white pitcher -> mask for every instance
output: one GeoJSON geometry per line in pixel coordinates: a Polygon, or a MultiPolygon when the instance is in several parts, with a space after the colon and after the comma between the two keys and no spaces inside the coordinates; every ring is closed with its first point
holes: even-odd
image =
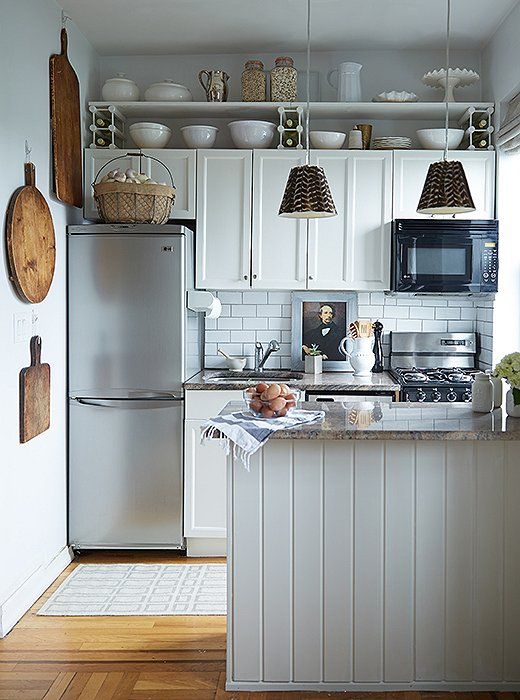
{"type": "Polygon", "coordinates": [[[342,62],[338,68],[330,71],[327,76],[327,81],[333,88],[337,90],[337,102],[361,102],[361,95],[360,72],[363,65],[352,62],[342,62]],[[337,84],[332,83],[332,77],[336,72],[338,75],[337,80],[337,84]]]}
{"type": "Polygon", "coordinates": [[[349,360],[354,372],[354,376],[359,377],[363,377],[370,376],[373,367],[375,363],[375,356],[373,350],[374,337],[352,339],[345,337],[340,344],[340,350],[349,360]],[[348,351],[347,346],[349,340],[353,347],[351,352],[348,351]]]}

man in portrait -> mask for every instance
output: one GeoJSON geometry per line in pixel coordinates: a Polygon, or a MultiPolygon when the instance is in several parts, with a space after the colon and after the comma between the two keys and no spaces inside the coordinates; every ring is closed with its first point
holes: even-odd
{"type": "Polygon", "coordinates": [[[329,361],[338,361],[345,360],[345,356],[340,352],[339,347],[341,341],[345,335],[334,321],[336,312],[333,304],[324,303],[320,305],[318,315],[318,323],[313,327],[303,329],[303,342],[308,348],[315,344],[319,348],[329,361]]]}

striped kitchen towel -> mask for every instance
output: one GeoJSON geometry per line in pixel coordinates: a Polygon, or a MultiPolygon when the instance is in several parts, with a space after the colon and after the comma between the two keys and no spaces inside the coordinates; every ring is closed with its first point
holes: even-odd
{"type": "Polygon", "coordinates": [[[251,412],[238,412],[216,417],[205,422],[201,429],[201,442],[216,438],[223,438],[223,447],[228,455],[233,442],[233,455],[241,459],[246,469],[250,469],[250,458],[258,449],[264,445],[272,434],[280,430],[287,430],[305,423],[311,423],[321,421],[325,415],[323,411],[293,410],[288,416],[268,419],[255,418],[251,412]]]}

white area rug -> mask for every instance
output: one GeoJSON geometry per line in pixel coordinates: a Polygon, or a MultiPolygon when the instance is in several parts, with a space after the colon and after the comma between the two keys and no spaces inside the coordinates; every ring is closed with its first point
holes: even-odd
{"type": "Polygon", "coordinates": [[[42,607],[37,614],[52,616],[197,615],[226,615],[226,564],[116,564],[104,565],[84,564],[77,567],[42,607]]]}

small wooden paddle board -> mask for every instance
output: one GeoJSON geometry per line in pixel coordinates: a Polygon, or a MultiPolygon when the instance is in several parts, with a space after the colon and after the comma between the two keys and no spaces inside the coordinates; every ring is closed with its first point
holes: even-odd
{"type": "Polygon", "coordinates": [[[50,428],[50,364],[41,362],[41,337],[33,336],[30,341],[31,364],[20,371],[19,379],[20,389],[20,442],[24,443],[50,428]]]}

